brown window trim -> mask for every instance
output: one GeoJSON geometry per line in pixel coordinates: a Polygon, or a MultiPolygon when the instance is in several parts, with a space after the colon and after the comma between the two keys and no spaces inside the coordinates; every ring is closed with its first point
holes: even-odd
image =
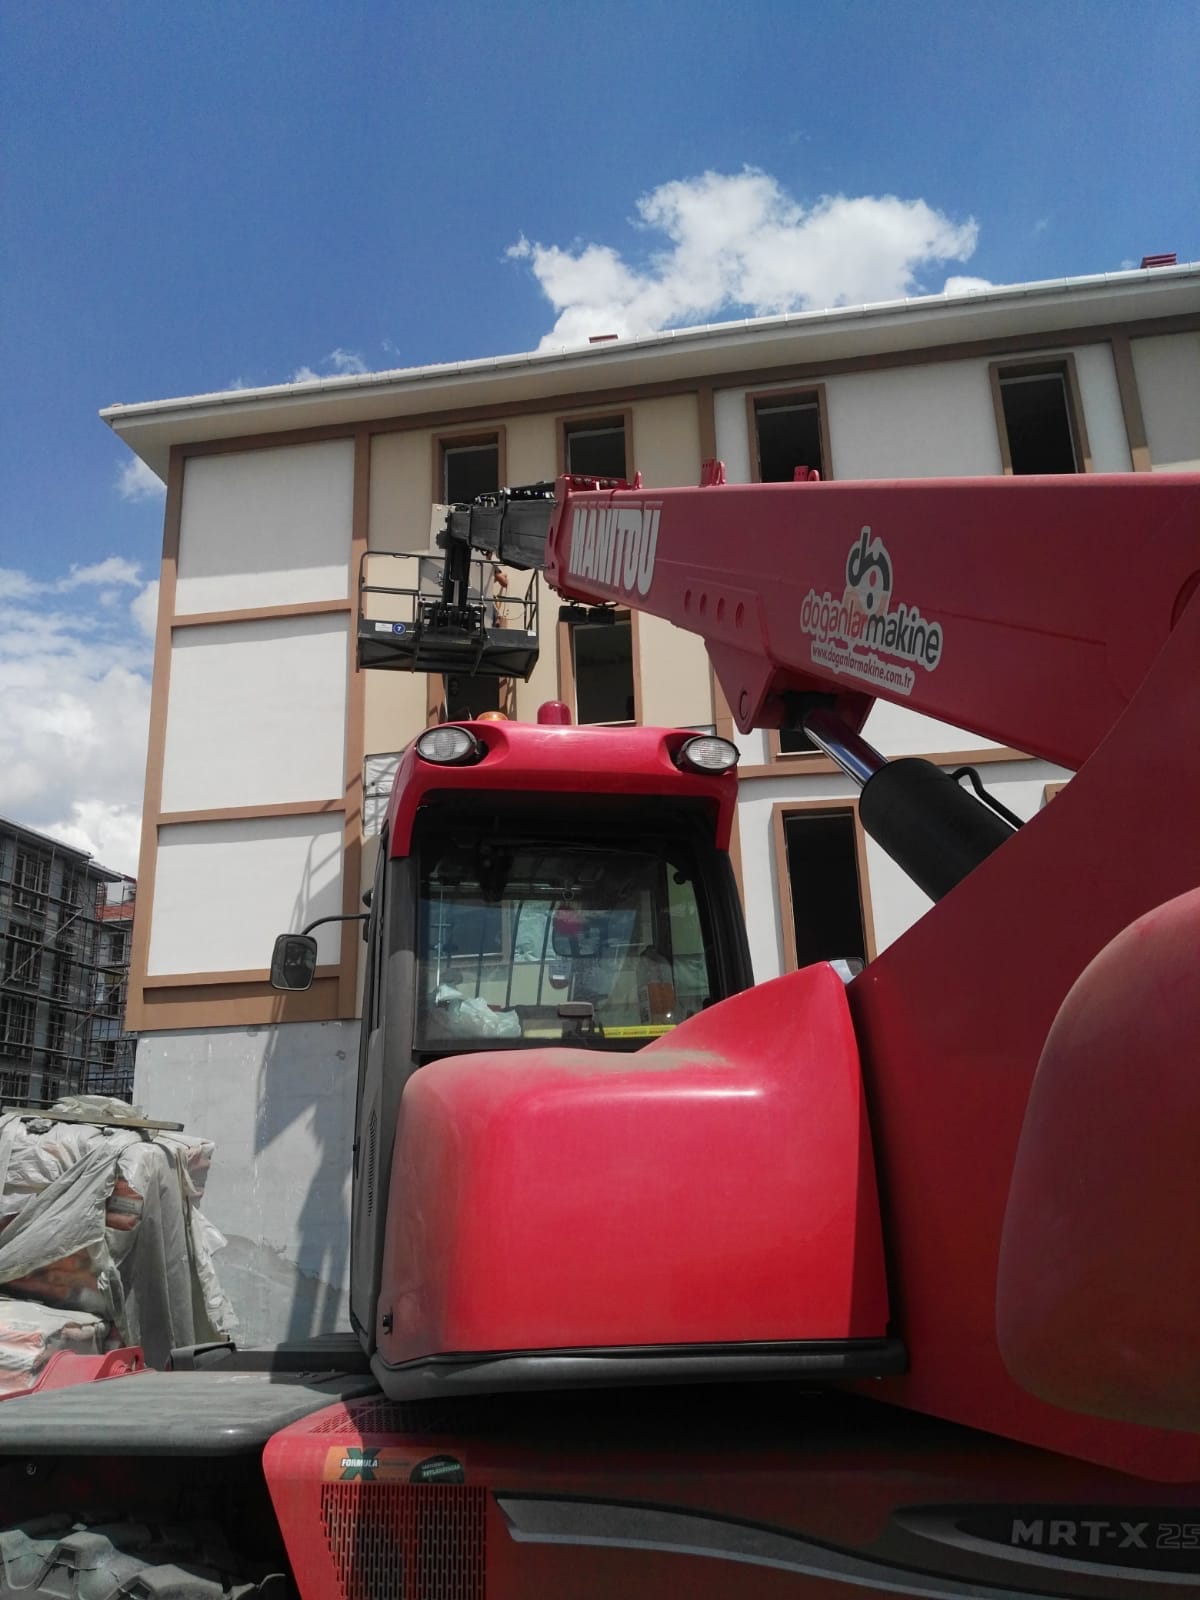
{"type": "MultiPolygon", "coordinates": [[[[558,668],[558,698],[569,707],[573,723],[578,723],[574,666],[570,637],[571,624],[560,618],[556,625],[557,664],[558,668]]],[[[634,712],[633,722],[622,722],[591,724],[587,726],[616,727],[643,724],[643,699],[640,657],[639,615],[626,609],[618,609],[615,614],[617,622],[630,621],[634,712]]]]}
{"type": "Polygon", "coordinates": [[[990,361],[988,369],[1004,476],[1014,475],[1003,405],[1001,378],[1018,374],[1028,376],[1061,373],[1065,379],[1068,408],[1068,420],[1080,473],[1092,473],[1093,465],[1074,353],[1068,351],[1040,356],[990,361]]]}
{"type": "Polygon", "coordinates": [[[777,389],[760,389],[747,392],[745,399],[746,403],[751,482],[761,482],[761,464],[758,444],[757,413],[760,402],[784,403],[789,401],[817,403],[821,449],[820,462],[810,464],[819,468],[822,480],[832,479],[826,387],[824,383],[814,383],[800,387],[777,389]]]}
{"type": "Polygon", "coordinates": [[[498,487],[505,487],[507,480],[506,428],[501,424],[484,429],[475,428],[464,432],[436,432],[431,441],[432,469],[432,490],[431,499],[433,504],[442,504],[445,486],[445,451],[447,447],[496,445],[498,453],[498,487]]]}
{"type": "Polygon", "coordinates": [[[1045,784],[1043,789],[1042,800],[1043,807],[1049,803],[1062,789],[1066,787],[1068,780],[1062,780],[1045,784]]]}
{"type": "Polygon", "coordinates": [[[857,798],[778,802],[772,806],[771,821],[776,882],[778,886],[784,965],[785,972],[798,970],[795,941],[794,912],[786,846],[785,823],[787,817],[803,813],[852,814],[853,819],[866,959],[869,964],[877,954],[866,847],[866,835],[861,823],[857,798]]]}
{"type": "Polygon", "coordinates": [[[561,476],[567,472],[567,437],[570,432],[592,426],[621,426],[624,432],[627,481],[632,482],[635,472],[633,413],[630,407],[561,414],[555,417],[557,475],[561,476]]]}

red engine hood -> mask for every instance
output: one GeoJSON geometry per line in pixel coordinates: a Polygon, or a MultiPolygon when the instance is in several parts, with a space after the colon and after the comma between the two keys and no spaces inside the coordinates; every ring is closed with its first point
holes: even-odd
{"type": "Polygon", "coordinates": [[[392,1171],[390,1215],[377,1334],[379,1359],[391,1366],[447,1354],[871,1339],[885,1335],[888,1313],[877,1191],[856,1046],[843,986],[829,967],[817,966],[750,990],[697,1016],[632,1056],[564,1049],[480,1053],[439,1061],[419,1071],[405,1088],[392,1171]]]}

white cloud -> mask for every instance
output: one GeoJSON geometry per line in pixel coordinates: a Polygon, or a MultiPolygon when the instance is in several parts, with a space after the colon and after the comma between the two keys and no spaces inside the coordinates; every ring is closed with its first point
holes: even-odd
{"type": "Polygon", "coordinates": [[[961,275],[952,275],[946,279],[943,292],[947,296],[965,295],[990,289],[996,286],[991,281],[980,277],[961,275]]]}
{"type": "Polygon", "coordinates": [[[306,364],[295,369],[288,381],[292,383],[316,382],[323,376],[337,376],[365,374],[370,370],[360,354],[340,347],[331,352],[319,362],[318,366],[327,370],[323,373],[306,364]]]}
{"type": "Polygon", "coordinates": [[[365,374],[369,369],[359,353],[337,348],[326,358],[338,373],[350,375],[365,374]]]}
{"type": "Polygon", "coordinates": [[[0,813],[89,851],[105,866],[132,873],[136,871],[150,693],[152,610],[158,584],[143,582],[136,566],[120,557],[111,557],[43,583],[17,571],[0,572],[0,702],[6,710],[0,721],[0,813]],[[97,596],[113,595],[113,603],[98,607],[97,596]]]}
{"type": "Polygon", "coordinates": [[[129,501],[139,501],[159,498],[165,495],[165,485],[153,471],[139,458],[135,457],[121,465],[117,480],[117,489],[122,498],[129,501]]]}
{"type": "Polygon", "coordinates": [[[566,249],[521,238],[507,251],[510,258],[526,261],[557,314],[553,330],[541,340],[541,348],[584,343],[594,334],[640,335],[739,312],[761,315],[898,298],[921,289],[919,272],[947,262],[966,262],[974,252],[979,229],[973,219],[955,222],[922,200],[883,196],[825,196],[807,208],[791,198],[771,175],[749,168],[735,175],[707,172],[697,178],[668,182],[637,200],[637,228],[667,241],[640,266],[630,265],[615,248],[597,243],[580,243],[566,249]]]}

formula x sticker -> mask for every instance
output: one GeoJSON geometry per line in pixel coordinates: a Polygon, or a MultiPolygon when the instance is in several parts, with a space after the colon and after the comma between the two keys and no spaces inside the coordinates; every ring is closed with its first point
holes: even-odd
{"type": "Polygon", "coordinates": [[[327,1452],[322,1479],[327,1482],[392,1483],[465,1483],[465,1464],[460,1457],[444,1454],[429,1455],[404,1447],[348,1445],[329,1448],[327,1452]]]}

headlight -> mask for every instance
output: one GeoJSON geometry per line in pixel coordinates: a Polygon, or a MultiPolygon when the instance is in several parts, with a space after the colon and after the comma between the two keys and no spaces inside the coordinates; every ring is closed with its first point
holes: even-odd
{"type": "Polygon", "coordinates": [[[423,759],[438,764],[453,765],[464,764],[478,758],[482,750],[475,737],[464,727],[447,724],[429,729],[416,740],[416,750],[423,759]]]}
{"type": "Polygon", "coordinates": [[[736,766],[740,756],[737,747],[730,741],[712,736],[699,736],[687,740],[681,747],[676,758],[678,765],[709,773],[726,771],[736,766]]]}

